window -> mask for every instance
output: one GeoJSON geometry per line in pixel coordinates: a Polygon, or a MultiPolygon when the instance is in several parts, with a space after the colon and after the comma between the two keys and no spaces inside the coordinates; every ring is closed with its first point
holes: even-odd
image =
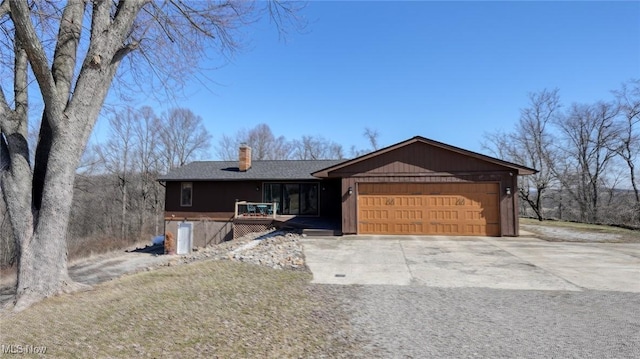
{"type": "Polygon", "coordinates": [[[192,182],[182,182],[181,185],[181,206],[185,207],[189,207],[192,206],[192,195],[193,189],[192,182]]]}
{"type": "Polygon", "coordinates": [[[319,215],[318,206],[319,202],[318,195],[318,183],[266,183],[264,186],[264,202],[277,202],[277,213],[287,215],[319,215]]]}

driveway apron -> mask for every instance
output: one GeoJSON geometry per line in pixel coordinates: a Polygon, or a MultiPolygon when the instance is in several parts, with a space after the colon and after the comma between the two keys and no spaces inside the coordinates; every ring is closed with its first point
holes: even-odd
{"type": "Polygon", "coordinates": [[[405,285],[409,284],[448,288],[457,287],[473,287],[530,290],[560,290],[577,291],[585,289],[640,292],[640,244],[609,244],[549,242],[527,237],[509,238],[414,236],[346,236],[306,238],[302,241],[307,264],[314,275],[313,283],[375,285],[380,284],[405,285]]]}

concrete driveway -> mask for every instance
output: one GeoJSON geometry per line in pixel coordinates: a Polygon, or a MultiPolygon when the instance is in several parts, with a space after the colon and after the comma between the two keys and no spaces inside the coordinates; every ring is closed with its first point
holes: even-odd
{"type": "Polygon", "coordinates": [[[418,285],[438,287],[474,287],[534,290],[560,290],[579,291],[585,289],[630,292],[640,292],[640,243],[579,243],[549,242],[529,237],[507,238],[473,237],[405,236],[345,236],[308,238],[302,240],[306,262],[313,273],[313,283],[340,284],[364,284],[418,285]]]}

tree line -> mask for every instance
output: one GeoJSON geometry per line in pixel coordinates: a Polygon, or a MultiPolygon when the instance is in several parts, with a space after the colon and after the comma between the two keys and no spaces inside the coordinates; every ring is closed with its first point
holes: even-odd
{"type": "MultiPolygon", "coordinates": [[[[283,136],[275,136],[267,124],[261,123],[250,129],[241,129],[233,136],[223,134],[215,149],[216,154],[220,159],[229,161],[238,159],[238,149],[241,144],[246,144],[252,148],[252,159],[257,160],[309,160],[332,159],[345,159],[348,153],[342,145],[319,135],[304,135],[299,139],[287,139],[283,136]]],[[[367,141],[370,147],[362,149],[353,146],[349,147],[348,156],[352,158],[377,150],[379,134],[376,130],[366,127],[362,134],[367,141]]]]}
{"type": "Polygon", "coordinates": [[[529,94],[529,106],[522,109],[520,117],[514,128],[507,132],[501,131],[485,134],[484,147],[498,157],[536,169],[538,173],[520,178],[519,196],[523,207],[520,211],[541,220],[553,218],[588,223],[602,223],[640,227],[640,184],[637,163],[640,152],[640,80],[632,79],[622,84],[619,89],[614,90],[610,99],[597,101],[593,103],[573,103],[567,106],[560,101],[559,89],[545,90],[529,94]]]}

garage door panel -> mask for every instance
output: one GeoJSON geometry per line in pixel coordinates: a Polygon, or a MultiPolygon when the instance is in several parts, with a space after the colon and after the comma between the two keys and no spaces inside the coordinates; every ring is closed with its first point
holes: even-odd
{"type": "Polygon", "coordinates": [[[362,213],[362,219],[365,220],[373,220],[371,219],[388,220],[389,218],[389,211],[387,210],[364,210],[360,213],[362,213]]]}
{"type": "Polygon", "coordinates": [[[396,197],[394,202],[396,202],[393,204],[398,205],[404,207],[422,207],[423,205],[423,198],[420,196],[413,195],[415,196],[409,197],[405,196],[401,197],[396,197]]]}
{"type": "Polygon", "coordinates": [[[477,225],[467,224],[465,227],[466,232],[472,234],[483,235],[486,229],[486,226],[481,225],[477,225]]]}
{"type": "Polygon", "coordinates": [[[396,233],[401,234],[412,234],[424,232],[423,223],[421,222],[419,223],[409,223],[395,224],[394,228],[396,233]]]}
{"type": "Polygon", "coordinates": [[[429,234],[438,235],[456,235],[460,232],[459,227],[459,225],[455,224],[437,223],[433,223],[435,224],[430,224],[429,229],[429,234]]]}
{"type": "Polygon", "coordinates": [[[480,184],[466,183],[429,184],[421,183],[402,184],[392,183],[390,184],[360,184],[358,191],[358,232],[364,234],[427,234],[450,235],[500,235],[498,183],[484,183],[480,184]]]}
{"type": "Polygon", "coordinates": [[[466,220],[477,221],[484,221],[483,218],[483,213],[481,212],[475,211],[471,211],[467,210],[469,211],[465,211],[465,216],[464,216],[466,220]]]}
{"type": "Polygon", "coordinates": [[[394,219],[397,220],[422,220],[423,218],[423,210],[395,210],[394,212],[393,210],[394,219]]]}
{"type": "Polygon", "coordinates": [[[390,224],[386,223],[361,222],[360,225],[360,229],[361,227],[363,233],[368,233],[372,234],[381,233],[389,233],[389,225],[390,224]]]}
{"type": "Polygon", "coordinates": [[[380,207],[382,204],[382,200],[380,197],[376,197],[372,196],[373,197],[363,197],[364,202],[363,205],[367,207],[380,207]]]}
{"type": "Polygon", "coordinates": [[[452,220],[456,221],[459,220],[459,212],[455,211],[447,210],[430,210],[432,211],[428,211],[428,219],[431,220],[452,220]]]}

